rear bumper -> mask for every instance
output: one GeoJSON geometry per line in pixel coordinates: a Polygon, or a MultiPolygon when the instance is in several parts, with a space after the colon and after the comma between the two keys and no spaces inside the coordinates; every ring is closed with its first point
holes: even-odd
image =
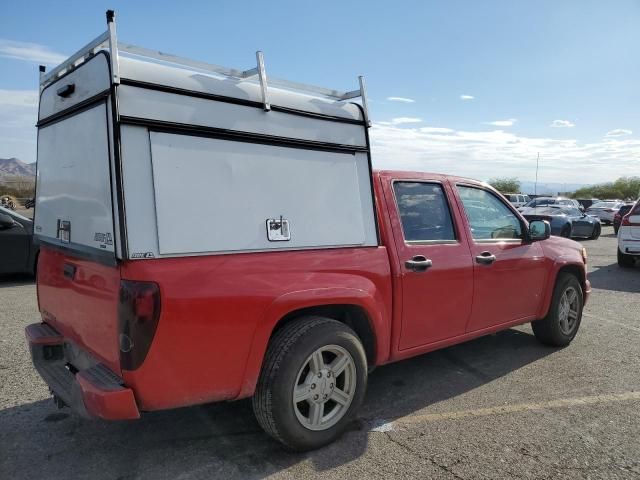
{"type": "Polygon", "coordinates": [[[137,419],[141,416],[132,390],[123,385],[122,380],[100,362],[79,371],[69,365],[65,353],[65,338],[49,325],[44,323],[36,323],[26,327],[25,332],[35,368],[47,384],[54,395],[82,416],[86,418],[101,418],[107,420],[137,419]]]}
{"type": "Polygon", "coordinates": [[[635,239],[619,237],[618,242],[618,247],[621,252],[631,255],[640,256],[640,239],[635,239]]]}

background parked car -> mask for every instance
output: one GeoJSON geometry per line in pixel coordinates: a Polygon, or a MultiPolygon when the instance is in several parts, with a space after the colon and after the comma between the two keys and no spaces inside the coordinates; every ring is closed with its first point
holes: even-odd
{"type": "Polygon", "coordinates": [[[617,255],[618,265],[622,267],[630,267],[634,266],[635,260],[640,258],[640,200],[637,200],[630,212],[623,217],[620,226],[618,236],[618,248],[617,255]]]}
{"type": "Polygon", "coordinates": [[[525,206],[518,209],[523,212],[525,208],[534,208],[543,207],[551,205],[559,205],[572,206],[580,210],[580,204],[575,200],[563,197],[537,197],[528,202],[525,206]]]}
{"type": "Polygon", "coordinates": [[[0,207],[0,274],[17,273],[35,274],[37,256],[39,251],[39,247],[33,243],[33,221],[11,210],[0,207]]]}
{"type": "Polygon", "coordinates": [[[513,205],[517,208],[522,207],[532,200],[530,198],[528,195],[522,194],[506,193],[508,194],[504,194],[505,198],[513,205]]]}
{"type": "Polygon", "coordinates": [[[523,216],[530,222],[536,220],[545,220],[549,222],[551,226],[551,234],[568,238],[575,237],[580,237],[596,239],[600,236],[601,230],[601,226],[600,222],[596,217],[588,216],[573,205],[560,205],[552,204],[550,205],[533,208],[525,208],[522,212],[523,216]]]}
{"type": "Polygon", "coordinates": [[[613,225],[614,229],[614,232],[617,236],[622,219],[633,207],[634,203],[628,203],[630,204],[625,204],[621,206],[619,210],[614,215],[613,225]]]}
{"type": "Polygon", "coordinates": [[[615,214],[625,202],[615,200],[613,201],[602,201],[594,204],[586,210],[586,214],[593,216],[598,217],[602,223],[611,225],[613,222],[615,214]]]}
{"type": "Polygon", "coordinates": [[[600,200],[596,198],[592,198],[590,199],[577,199],[577,202],[582,206],[584,210],[588,209],[590,206],[601,201],[602,200],[600,200]]]}

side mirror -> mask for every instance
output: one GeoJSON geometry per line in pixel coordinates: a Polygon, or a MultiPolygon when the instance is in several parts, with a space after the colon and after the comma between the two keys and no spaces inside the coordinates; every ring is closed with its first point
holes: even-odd
{"type": "Polygon", "coordinates": [[[16,223],[11,216],[8,215],[3,213],[0,213],[0,229],[7,229],[12,228],[15,224],[16,223]]]}
{"type": "Polygon", "coordinates": [[[535,220],[530,222],[529,227],[529,237],[532,241],[536,241],[545,240],[549,238],[551,234],[551,229],[550,224],[546,221],[539,220],[535,220]]]}

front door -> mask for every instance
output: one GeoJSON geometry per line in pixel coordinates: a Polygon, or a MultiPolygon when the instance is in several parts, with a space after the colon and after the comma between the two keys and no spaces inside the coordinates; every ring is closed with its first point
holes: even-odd
{"type": "Polygon", "coordinates": [[[584,214],[576,207],[566,207],[565,210],[567,214],[572,220],[572,236],[581,237],[589,237],[593,235],[594,231],[594,224],[590,221],[588,216],[584,214]]]}
{"type": "Polygon", "coordinates": [[[474,264],[474,283],[473,306],[467,332],[472,332],[524,318],[534,318],[541,303],[546,277],[545,257],[539,244],[526,241],[524,233],[525,225],[507,204],[491,191],[475,185],[458,184],[456,188],[467,222],[467,227],[470,234],[471,253],[474,264]]]}
{"type": "Polygon", "coordinates": [[[399,257],[402,294],[401,332],[399,346],[400,350],[417,347],[463,334],[471,311],[473,288],[473,266],[468,246],[460,237],[460,229],[456,227],[455,211],[449,206],[452,192],[446,184],[435,181],[411,179],[385,183],[385,195],[389,208],[395,242],[399,257]]]}

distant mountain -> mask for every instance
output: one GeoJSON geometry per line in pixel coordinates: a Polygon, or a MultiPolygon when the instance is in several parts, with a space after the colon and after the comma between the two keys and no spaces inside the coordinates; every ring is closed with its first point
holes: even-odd
{"type": "Polygon", "coordinates": [[[25,163],[20,160],[16,158],[0,158],[0,176],[35,176],[36,172],[36,168],[35,163],[29,164],[25,163]]]}
{"type": "Polygon", "coordinates": [[[536,190],[535,182],[531,181],[521,181],[520,188],[521,193],[534,194],[537,189],[537,195],[552,195],[554,196],[560,193],[572,192],[580,188],[587,186],[587,184],[571,183],[547,182],[538,182],[536,190]]]}

